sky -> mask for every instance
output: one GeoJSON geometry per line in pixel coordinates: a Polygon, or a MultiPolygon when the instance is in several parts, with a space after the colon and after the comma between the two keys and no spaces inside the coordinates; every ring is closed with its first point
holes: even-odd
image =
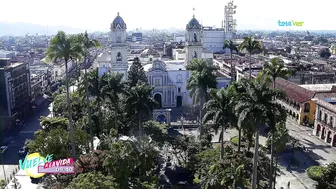
{"type": "MultiPolygon", "coordinates": [[[[76,0],[2,0],[1,7],[7,7],[0,10],[0,22],[21,22],[37,24],[47,26],[69,26],[74,28],[98,31],[108,31],[111,23],[116,16],[118,11],[127,24],[128,30],[133,30],[137,28],[148,29],[164,29],[175,28],[184,29],[194,13],[196,18],[204,26],[212,26],[221,27],[221,23],[224,18],[224,7],[229,1],[223,0],[141,0],[76,0]]],[[[336,0],[330,0],[308,1],[298,0],[238,0],[234,1],[237,6],[235,17],[237,21],[237,29],[242,30],[248,29],[273,30],[336,30],[336,24],[332,24],[334,15],[331,13],[335,10],[336,0]],[[278,20],[283,21],[289,21],[304,22],[303,27],[287,26],[278,26],[278,20]]]]}

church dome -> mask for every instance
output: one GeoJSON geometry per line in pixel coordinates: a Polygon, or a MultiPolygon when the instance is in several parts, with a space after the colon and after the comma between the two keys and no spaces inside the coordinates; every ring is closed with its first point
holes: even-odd
{"type": "Polygon", "coordinates": [[[111,29],[126,29],[126,24],[122,18],[122,17],[119,16],[119,12],[118,11],[117,16],[113,21],[111,25],[111,29]]]}
{"type": "Polygon", "coordinates": [[[201,29],[202,27],[199,23],[197,19],[196,20],[194,16],[189,22],[190,23],[188,23],[186,28],[189,29],[201,29]]]}

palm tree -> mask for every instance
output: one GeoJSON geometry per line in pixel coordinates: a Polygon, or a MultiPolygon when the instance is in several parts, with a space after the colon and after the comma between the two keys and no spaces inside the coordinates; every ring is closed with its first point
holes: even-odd
{"type": "MultiPolygon", "coordinates": [[[[88,93],[89,95],[94,96],[97,104],[98,110],[98,120],[101,120],[102,116],[101,110],[102,112],[102,108],[101,106],[104,100],[103,88],[104,86],[104,78],[108,76],[105,74],[101,77],[99,77],[98,70],[98,68],[96,68],[88,73],[87,81],[88,85],[87,84],[88,93]]],[[[102,133],[104,133],[104,128],[102,128],[102,133]]],[[[99,127],[103,127],[102,126],[99,122],[99,127]]]]}
{"type": "MultiPolygon", "coordinates": [[[[92,48],[101,48],[101,45],[99,41],[94,39],[90,39],[86,30],[85,33],[80,35],[81,39],[82,44],[83,42],[84,52],[83,50],[84,62],[87,63],[88,63],[88,57],[90,53],[89,50],[92,48]]],[[[87,76],[87,66],[85,65],[84,81],[85,89],[85,93],[87,104],[88,102],[87,106],[88,122],[90,130],[91,143],[92,151],[94,147],[93,142],[93,132],[92,128],[91,111],[89,101],[88,81],[87,76]]]]}
{"type": "Polygon", "coordinates": [[[269,137],[273,136],[272,137],[275,154],[276,163],[275,167],[274,172],[273,188],[275,188],[276,178],[277,173],[276,172],[278,166],[278,162],[277,160],[278,158],[278,154],[286,149],[287,140],[288,141],[290,140],[290,136],[286,127],[285,122],[281,122],[276,125],[273,133],[269,137]]]}
{"type": "Polygon", "coordinates": [[[244,50],[248,52],[249,54],[250,59],[249,64],[249,79],[253,78],[252,77],[252,72],[251,68],[252,60],[252,54],[256,53],[257,52],[262,50],[262,46],[260,41],[256,40],[252,37],[245,37],[243,42],[239,45],[239,50],[242,51],[244,50]]]}
{"type": "Polygon", "coordinates": [[[206,123],[211,120],[214,122],[217,127],[217,130],[219,125],[221,128],[220,136],[221,148],[220,159],[222,160],[224,156],[224,133],[226,128],[227,128],[230,121],[230,115],[232,111],[233,113],[233,108],[231,105],[231,101],[232,97],[228,90],[226,90],[223,88],[219,90],[213,89],[210,90],[210,99],[204,104],[204,108],[206,112],[203,118],[203,123],[206,123]]]}
{"type": "Polygon", "coordinates": [[[234,51],[238,52],[238,49],[236,44],[233,44],[235,43],[231,40],[226,40],[223,46],[223,49],[227,49],[226,48],[230,49],[230,57],[231,55],[230,59],[231,63],[230,67],[231,71],[230,69],[231,77],[231,83],[234,79],[233,77],[234,75],[233,70],[234,72],[233,63],[232,64],[233,59],[232,56],[234,51]]]}
{"type": "Polygon", "coordinates": [[[126,108],[129,111],[130,115],[134,115],[138,121],[139,138],[140,137],[142,137],[142,126],[143,119],[145,116],[150,117],[154,108],[157,104],[156,100],[151,96],[153,88],[146,83],[139,82],[136,86],[132,87],[126,91],[125,90],[126,96],[125,100],[126,108]]]}
{"type": "Polygon", "coordinates": [[[247,82],[243,80],[246,84],[246,92],[239,95],[239,102],[235,108],[237,112],[240,112],[238,120],[238,124],[247,121],[252,121],[255,126],[255,143],[254,152],[253,171],[252,188],[256,189],[257,185],[257,169],[258,159],[259,137],[259,130],[261,125],[267,123],[268,110],[273,108],[278,105],[273,99],[276,97],[280,96],[278,91],[275,90],[268,87],[268,83],[264,81],[260,80],[251,80],[247,82]]]}
{"type": "MultiPolygon", "coordinates": [[[[288,69],[286,68],[285,67],[283,60],[278,58],[272,58],[271,61],[264,64],[263,74],[272,78],[273,89],[277,88],[276,87],[276,80],[279,76],[280,77],[284,78],[290,75],[290,73],[288,69]]],[[[275,128],[276,123],[281,121],[283,120],[279,119],[281,117],[275,116],[277,117],[272,116],[273,118],[277,120],[272,121],[271,125],[269,125],[271,128],[271,146],[270,171],[270,176],[269,183],[270,189],[272,189],[272,184],[273,178],[272,180],[273,170],[273,161],[274,157],[273,138],[274,126],[275,128]]],[[[272,113],[271,115],[276,115],[272,113]]]]}
{"type": "Polygon", "coordinates": [[[83,51],[83,47],[81,43],[79,43],[79,36],[77,35],[66,35],[64,31],[60,31],[51,39],[49,47],[47,50],[46,55],[46,61],[49,62],[54,61],[55,64],[60,59],[65,61],[65,65],[66,91],[66,97],[68,112],[70,136],[71,136],[72,154],[73,158],[76,159],[76,152],[74,132],[73,124],[71,107],[70,103],[69,80],[68,65],[69,61],[80,61],[82,58],[83,51]]]}
{"type": "Polygon", "coordinates": [[[125,90],[125,86],[126,87],[122,80],[124,75],[120,73],[115,73],[113,72],[105,76],[104,79],[104,84],[102,89],[102,93],[103,93],[105,99],[109,99],[111,106],[111,111],[113,108],[114,120],[114,125],[117,126],[117,117],[121,111],[120,103],[120,99],[121,95],[125,90]]]}
{"type": "MultiPolygon", "coordinates": [[[[191,77],[188,78],[187,83],[187,88],[190,92],[194,104],[199,104],[200,110],[200,114],[199,119],[202,119],[202,110],[204,103],[208,101],[209,96],[208,95],[208,89],[217,87],[217,83],[215,74],[213,73],[219,68],[215,66],[204,60],[196,59],[195,59],[186,66],[187,70],[191,71],[191,77]]],[[[201,137],[203,131],[202,128],[202,123],[200,120],[200,135],[201,137]]]]}

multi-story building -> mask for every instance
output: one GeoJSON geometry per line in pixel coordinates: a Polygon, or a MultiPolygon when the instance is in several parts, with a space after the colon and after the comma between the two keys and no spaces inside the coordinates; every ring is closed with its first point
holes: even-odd
{"type": "Polygon", "coordinates": [[[8,128],[13,126],[17,123],[23,120],[28,113],[30,108],[30,80],[29,65],[22,63],[11,63],[11,59],[0,59],[0,94],[1,98],[0,103],[1,119],[3,122],[3,126],[8,128]]]}
{"type": "Polygon", "coordinates": [[[204,27],[203,30],[202,40],[203,46],[206,50],[213,53],[220,52],[224,51],[223,48],[224,43],[226,39],[225,31],[224,28],[218,28],[208,27],[204,27]]]}
{"type": "Polygon", "coordinates": [[[323,99],[314,99],[316,103],[316,112],[315,116],[316,118],[314,124],[314,129],[313,134],[317,136],[328,144],[332,146],[336,146],[336,98],[327,98],[323,99]]]}
{"type": "Polygon", "coordinates": [[[314,124],[315,106],[315,102],[311,99],[313,99],[316,93],[313,91],[304,88],[300,86],[281,78],[277,78],[279,79],[276,79],[276,88],[281,89],[286,94],[286,98],[284,99],[279,99],[278,102],[284,107],[285,107],[290,117],[291,117],[296,120],[299,124],[307,124],[312,125],[314,124]]]}
{"type": "Polygon", "coordinates": [[[43,96],[46,91],[48,84],[48,77],[47,73],[43,72],[38,72],[40,73],[35,72],[34,74],[31,74],[31,100],[33,107],[37,107],[43,103],[45,99],[44,96],[43,96]]]}

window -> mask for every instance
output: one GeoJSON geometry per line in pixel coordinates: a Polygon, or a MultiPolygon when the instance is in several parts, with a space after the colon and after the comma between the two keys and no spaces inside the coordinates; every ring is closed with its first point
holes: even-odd
{"type": "Polygon", "coordinates": [[[161,86],[161,84],[160,79],[155,79],[155,86],[161,86]]]}
{"type": "Polygon", "coordinates": [[[182,88],[178,87],[178,93],[181,93],[181,89],[182,88]]]}

